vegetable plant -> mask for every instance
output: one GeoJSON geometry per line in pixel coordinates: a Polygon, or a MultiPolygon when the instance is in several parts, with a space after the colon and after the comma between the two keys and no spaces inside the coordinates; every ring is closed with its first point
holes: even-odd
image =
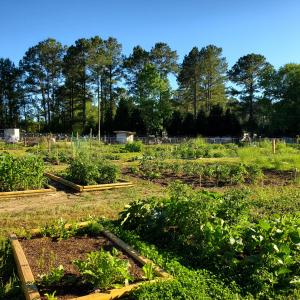
{"type": "Polygon", "coordinates": [[[111,163],[99,159],[94,160],[90,157],[84,154],[78,156],[72,160],[67,170],[66,177],[72,181],[78,184],[89,185],[105,183],[112,183],[116,182],[119,172],[119,168],[115,165],[111,163]]]}
{"type": "Polygon", "coordinates": [[[28,155],[20,157],[14,157],[12,154],[4,153],[0,155],[0,192],[13,191],[18,191],[30,189],[38,189],[43,188],[46,182],[46,178],[44,176],[44,169],[45,171],[44,163],[41,158],[33,155],[28,155]]]}
{"type": "Polygon", "coordinates": [[[61,281],[64,275],[64,267],[61,265],[60,265],[57,267],[52,268],[48,274],[43,274],[39,275],[40,280],[39,283],[40,285],[48,287],[58,283],[61,281]]]}
{"type": "Polygon", "coordinates": [[[118,258],[116,252],[112,253],[105,251],[102,249],[99,251],[95,251],[88,254],[85,260],[75,260],[74,263],[77,267],[80,273],[83,277],[85,282],[92,284],[96,288],[104,290],[109,288],[114,287],[118,284],[127,284],[132,278],[129,272],[129,262],[125,260],[118,258]]]}

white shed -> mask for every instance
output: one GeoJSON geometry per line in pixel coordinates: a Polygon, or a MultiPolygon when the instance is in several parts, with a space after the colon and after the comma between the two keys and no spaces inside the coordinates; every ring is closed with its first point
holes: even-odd
{"type": "Polygon", "coordinates": [[[17,128],[14,128],[10,129],[4,129],[4,137],[5,141],[11,143],[15,143],[19,141],[20,139],[20,130],[17,128]]]}
{"type": "Polygon", "coordinates": [[[125,131],[114,131],[114,132],[116,135],[116,142],[124,144],[133,142],[134,140],[134,136],[135,132],[125,131]]]}

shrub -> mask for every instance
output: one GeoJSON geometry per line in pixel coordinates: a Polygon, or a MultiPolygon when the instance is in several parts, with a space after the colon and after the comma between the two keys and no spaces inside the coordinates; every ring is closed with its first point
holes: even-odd
{"type": "Polygon", "coordinates": [[[143,148],[143,143],[140,141],[133,141],[135,142],[127,143],[124,147],[125,151],[128,152],[141,152],[143,148]]]}
{"type": "Polygon", "coordinates": [[[20,157],[14,157],[13,155],[6,153],[0,155],[0,191],[18,191],[30,189],[38,189],[43,188],[46,182],[46,178],[44,176],[44,169],[45,171],[44,163],[41,158],[31,155],[20,157]]]}
{"type": "Polygon", "coordinates": [[[95,251],[88,254],[86,260],[75,260],[74,263],[78,268],[85,281],[92,284],[94,287],[99,288],[105,290],[112,287],[116,284],[124,284],[132,279],[129,273],[129,262],[120,258],[116,257],[117,254],[114,250],[112,254],[101,249],[100,251],[95,251]]]}
{"type": "Polygon", "coordinates": [[[68,167],[66,176],[72,181],[78,184],[87,185],[99,184],[104,183],[112,183],[116,182],[119,172],[118,167],[111,163],[101,160],[97,160],[95,161],[88,157],[84,155],[79,155],[76,159],[72,160],[69,167],[68,167]]]}

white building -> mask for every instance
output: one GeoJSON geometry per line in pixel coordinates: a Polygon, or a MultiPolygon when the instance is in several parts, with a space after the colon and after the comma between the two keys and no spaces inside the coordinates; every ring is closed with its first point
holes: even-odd
{"type": "Polygon", "coordinates": [[[116,135],[116,142],[124,144],[133,142],[134,140],[134,136],[135,132],[125,131],[114,131],[114,132],[116,135]]]}
{"type": "Polygon", "coordinates": [[[10,143],[14,143],[19,142],[20,138],[20,130],[17,128],[14,128],[10,129],[4,129],[4,138],[6,142],[10,143]]]}

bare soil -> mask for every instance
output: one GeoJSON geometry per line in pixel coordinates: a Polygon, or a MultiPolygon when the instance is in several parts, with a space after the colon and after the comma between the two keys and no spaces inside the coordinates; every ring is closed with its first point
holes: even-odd
{"type": "MultiPolygon", "coordinates": [[[[73,264],[73,261],[77,259],[84,259],[88,253],[102,249],[111,252],[114,247],[119,250],[119,258],[129,261],[130,266],[129,269],[130,273],[134,278],[134,282],[142,280],[143,272],[140,265],[123,252],[104,236],[97,237],[72,237],[66,240],[57,241],[48,237],[38,238],[33,238],[28,240],[24,239],[20,241],[23,249],[27,258],[35,279],[38,281],[39,275],[48,274],[51,268],[63,265],[65,273],[62,284],[51,287],[51,289],[40,289],[41,296],[48,292],[52,293],[55,289],[58,300],[64,300],[89,294],[95,292],[91,286],[82,282],[80,275],[77,269],[73,264]]],[[[43,300],[47,297],[42,296],[43,300]]]]}
{"type": "MultiPolygon", "coordinates": [[[[202,179],[200,185],[200,179],[196,176],[192,176],[181,174],[181,175],[169,173],[164,173],[166,174],[161,174],[161,178],[151,179],[151,182],[156,183],[162,186],[168,186],[172,181],[179,180],[184,183],[191,185],[195,188],[209,188],[237,186],[229,183],[218,182],[217,184],[216,180],[202,179]]],[[[267,170],[263,170],[264,178],[257,184],[263,185],[285,186],[293,183],[293,172],[289,171],[267,170]]],[[[124,175],[129,175],[136,178],[147,180],[149,179],[140,174],[132,174],[128,169],[124,169],[123,172],[124,175]]],[[[245,184],[252,184],[249,182],[245,182],[245,184]]]]}

